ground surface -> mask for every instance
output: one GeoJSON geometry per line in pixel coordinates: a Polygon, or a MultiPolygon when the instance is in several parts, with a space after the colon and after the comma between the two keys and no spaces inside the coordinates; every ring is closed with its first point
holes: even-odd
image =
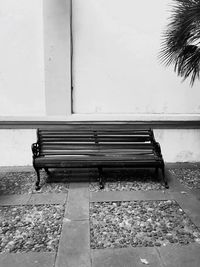
{"type": "Polygon", "coordinates": [[[62,221],[63,217],[64,207],[60,205],[27,205],[23,206],[6,206],[0,207],[0,252],[23,252],[38,251],[42,252],[49,251],[56,251],[58,247],[58,244],[60,236],[62,221]]]}
{"type": "Polygon", "coordinates": [[[193,166],[194,167],[190,167],[184,168],[186,167],[174,168],[169,171],[178,178],[181,183],[185,186],[190,189],[200,189],[200,168],[193,166]]]}
{"type": "Polygon", "coordinates": [[[90,209],[91,248],[97,249],[100,248],[119,248],[132,246],[133,247],[149,247],[166,245],[170,243],[178,243],[184,245],[194,242],[200,242],[200,233],[198,229],[180,207],[174,200],[168,200],[166,201],[137,201],[129,202],[125,201],[121,202],[103,202],[91,203],[90,209]]]}
{"type": "Polygon", "coordinates": [[[61,183],[59,182],[49,182],[47,174],[43,171],[39,172],[41,173],[41,188],[40,190],[36,192],[35,187],[36,175],[34,171],[29,171],[31,172],[0,172],[0,195],[18,194],[37,193],[42,193],[57,192],[55,193],[63,192],[67,192],[68,187],[68,183],[65,181],[61,183]]]}
{"type": "Polygon", "coordinates": [[[199,169],[196,165],[192,166],[183,165],[176,167],[169,165],[168,176],[170,189],[166,190],[161,186],[160,181],[156,180],[152,173],[145,172],[141,175],[136,172],[120,181],[119,177],[115,177],[109,180],[104,190],[100,190],[97,183],[79,182],[69,183],[65,173],[64,173],[60,182],[46,183],[50,180],[43,171],[42,175],[42,189],[37,193],[34,188],[35,174],[32,170],[26,171],[13,169],[8,172],[0,172],[0,266],[4,267],[17,266],[23,267],[42,266],[54,267],[73,266],[99,267],[110,266],[121,267],[143,266],[162,267],[175,266],[188,267],[186,266],[200,267],[200,236],[199,232],[200,226],[199,179],[199,169]]]}

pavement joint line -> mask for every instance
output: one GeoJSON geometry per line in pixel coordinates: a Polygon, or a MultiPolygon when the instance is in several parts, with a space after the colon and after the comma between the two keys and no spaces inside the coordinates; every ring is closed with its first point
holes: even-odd
{"type": "Polygon", "coordinates": [[[161,267],[167,267],[165,263],[164,263],[159,250],[156,246],[155,249],[157,252],[161,265],[161,267]]]}

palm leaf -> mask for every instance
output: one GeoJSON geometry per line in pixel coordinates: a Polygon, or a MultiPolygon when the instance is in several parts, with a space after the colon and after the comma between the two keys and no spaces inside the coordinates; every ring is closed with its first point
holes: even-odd
{"type": "Polygon", "coordinates": [[[167,66],[174,65],[174,71],[185,80],[189,77],[191,78],[191,85],[193,85],[195,80],[200,77],[200,0],[173,0],[174,3],[172,7],[172,11],[169,24],[168,23],[167,29],[164,33],[162,38],[161,49],[159,56],[160,61],[167,66]]]}

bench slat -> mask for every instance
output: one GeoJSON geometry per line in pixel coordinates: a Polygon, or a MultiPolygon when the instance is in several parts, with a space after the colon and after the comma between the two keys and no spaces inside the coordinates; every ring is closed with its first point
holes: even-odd
{"type": "Polygon", "coordinates": [[[153,148],[153,145],[151,144],[137,144],[131,143],[133,144],[128,143],[126,144],[122,144],[118,143],[114,144],[106,143],[108,144],[102,144],[96,145],[87,143],[83,144],[79,144],[75,143],[75,144],[70,143],[70,144],[63,143],[61,144],[56,144],[52,145],[52,144],[47,145],[43,145],[40,150],[41,152],[51,150],[86,150],[90,149],[91,150],[96,150],[98,146],[98,150],[107,149],[114,149],[112,150],[119,149],[123,149],[125,148],[130,150],[141,149],[146,149],[153,148]]]}
{"type": "Polygon", "coordinates": [[[125,151],[117,150],[110,150],[112,151],[106,150],[101,150],[103,151],[96,150],[90,151],[92,150],[77,151],[79,150],[73,151],[66,150],[62,151],[58,150],[54,150],[52,151],[44,151],[40,154],[43,155],[48,155],[46,156],[52,155],[50,156],[57,155],[109,155],[109,154],[113,155],[113,153],[118,153],[128,155],[136,155],[143,154],[141,155],[149,154],[153,154],[153,151],[151,150],[133,150],[135,151],[128,150],[130,151],[124,150],[125,151]]]}

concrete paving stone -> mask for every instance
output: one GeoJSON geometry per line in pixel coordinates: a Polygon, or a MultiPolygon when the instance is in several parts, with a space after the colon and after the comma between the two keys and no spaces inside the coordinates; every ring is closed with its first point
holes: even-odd
{"type": "Polygon", "coordinates": [[[200,189],[192,189],[191,191],[193,195],[197,198],[198,201],[200,201],[200,189]]]}
{"type": "Polygon", "coordinates": [[[179,192],[179,193],[181,192],[185,192],[189,195],[192,194],[199,202],[200,200],[200,189],[190,189],[183,185],[176,176],[171,173],[168,171],[167,171],[169,179],[168,177],[170,189],[170,191],[179,192]]]}
{"type": "Polygon", "coordinates": [[[0,168],[0,172],[33,172],[35,171],[33,167],[31,166],[1,166],[0,168]]]}
{"type": "Polygon", "coordinates": [[[67,204],[65,212],[65,217],[71,220],[82,220],[89,219],[89,194],[88,183],[70,183],[69,188],[68,195],[67,204]]]}
{"type": "Polygon", "coordinates": [[[162,191],[153,190],[149,190],[151,191],[120,191],[100,192],[90,192],[90,202],[94,202],[111,201],[125,201],[144,200],[166,200],[173,199],[173,198],[170,191],[166,190],[162,191]]]}
{"type": "Polygon", "coordinates": [[[59,204],[64,205],[66,202],[67,197],[67,193],[34,193],[36,194],[31,194],[31,196],[28,202],[28,205],[32,205],[49,204],[59,204]]]}
{"type": "Polygon", "coordinates": [[[183,246],[171,246],[161,247],[157,248],[158,251],[160,255],[161,261],[163,262],[164,266],[165,267],[199,267],[200,265],[200,244],[189,244],[191,245],[183,246]]]}
{"type": "Polygon", "coordinates": [[[18,253],[0,254],[0,266],[3,267],[49,267],[54,267],[55,257],[56,254],[54,253],[47,252],[43,253],[37,252],[30,252],[28,253],[18,253]]]}
{"type": "Polygon", "coordinates": [[[190,194],[183,194],[180,192],[172,192],[172,195],[173,197],[185,212],[191,219],[196,226],[199,227],[200,227],[200,207],[199,202],[195,197],[190,194]]]}
{"type": "Polygon", "coordinates": [[[93,250],[91,251],[92,263],[92,267],[139,267],[143,266],[156,267],[163,267],[162,263],[160,260],[159,255],[155,248],[124,248],[120,249],[101,249],[93,250]],[[147,265],[140,260],[146,260],[147,265]]]}
{"type": "Polygon", "coordinates": [[[72,221],[65,218],[64,217],[60,241],[59,244],[58,250],[55,267],[89,267],[91,266],[90,255],[90,239],[89,226],[89,222],[88,220],[78,221],[72,221]]]}
{"type": "Polygon", "coordinates": [[[172,191],[178,192],[182,191],[186,191],[186,192],[190,193],[191,190],[185,187],[179,180],[176,176],[177,175],[173,175],[168,169],[166,172],[166,175],[168,180],[169,186],[169,190],[172,191]]]}
{"type": "Polygon", "coordinates": [[[31,194],[25,194],[21,195],[0,195],[0,206],[15,205],[27,205],[28,202],[31,196],[31,194]]]}
{"type": "Polygon", "coordinates": [[[200,162],[190,162],[192,163],[188,162],[177,162],[173,163],[167,163],[165,164],[167,169],[172,168],[200,168],[200,162]]]}

